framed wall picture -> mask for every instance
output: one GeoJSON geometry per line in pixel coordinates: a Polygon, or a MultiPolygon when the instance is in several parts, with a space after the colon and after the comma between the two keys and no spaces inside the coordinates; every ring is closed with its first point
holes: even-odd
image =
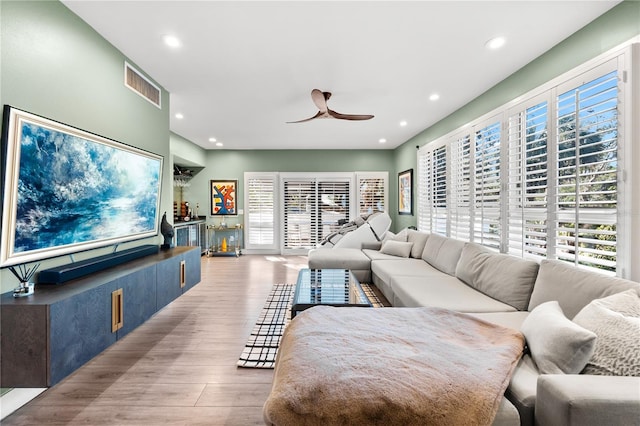
{"type": "Polygon", "coordinates": [[[211,180],[210,183],[211,205],[211,215],[216,216],[237,215],[237,180],[211,180]]]}
{"type": "Polygon", "coordinates": [[[413,176],[413,169],[408,169],[398,174],[398,214],[403,215],[413,215],[413,192],[412,188],[413,176]]]}
{"type": "Polygon", "coordinates": [[[0,267],[31,262],[155,236],[160,232],[160,202],[163,162],[163,157],[66,124],[6,105],[4,115],[1,153],[5,154],[6,162],[2,164],[3,200],[0,212],[2,219],[0,246],[0,267]]]}

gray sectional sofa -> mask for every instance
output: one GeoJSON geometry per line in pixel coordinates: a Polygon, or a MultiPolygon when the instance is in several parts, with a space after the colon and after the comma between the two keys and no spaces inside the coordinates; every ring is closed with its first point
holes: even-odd
{"type": "Polygon", "coordinates": [[[389,232],[381,242],[358,249],[316,249],[309,253],[309,268],[336,268],[352,270],[361,282],[373,282],[394,307],[411,307],[432,306],[467,313],[488,321],[520,330],[524,334],[528,346],[513,375],[501,406],[494,424],[551,425],[640,425],[640,319],[640,284],[583,270],[559,261],[544,260],[540,263],[494,252],[478,244],[467,243],[438,235],[407,229],[395,235],[389,232]],[[593,374],[583,374],[594,371],[592,363],[606,366],[593,374]]]}

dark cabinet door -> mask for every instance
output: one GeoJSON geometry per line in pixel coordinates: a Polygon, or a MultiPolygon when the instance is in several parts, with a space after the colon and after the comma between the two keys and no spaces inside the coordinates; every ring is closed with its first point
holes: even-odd
{"type": "Polygon", "coordinates": [[[182,289],[180,285],[180,263],[182,259],[182,256],[178,256],[166,260],[158,264],[156,272],[157,276],[157,310],[161,309],[182,294],[182,289]]]}
{"type": "Polygon", "coordinates": [[[50,305],[50,335],[49,344],[50,356],[48,385],[52,386],[94,357],[116,341],[116,334],[111,332],[111,300],[107,285],[78,294],[50,305]]]}
{"type": "Polygon", "coordinates": [[[114,284],[116,288],[122,288],[123,292],[123,323],[121,328],[117,332],[118,339],[123,337],[130,332],[142,324],[156,312],[156,264],[136,271],[116,280],[114,284]]]}
{"type": "Polygon", "coordinates": [[[194,286],[201,281],[201,254],[199,250],[191,250],[183,254],[183,259],[185,263],[185,272],[185,285],[182,290],[185,292],[194,286]]]}

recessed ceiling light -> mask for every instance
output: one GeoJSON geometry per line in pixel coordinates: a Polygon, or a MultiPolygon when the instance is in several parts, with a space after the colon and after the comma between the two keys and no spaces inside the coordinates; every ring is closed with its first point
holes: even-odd
{"type": "Polygon", "coordinates": [[[434,101],[438,100],[440,98],[439,94],[435,93],[429,96],[429,100],[434,101]]]}
{"type": "Polygon", "coordinates": [[[404,120],[402,121],[398,124],[402,127],[408,126],[406,125],[408,124],[407,121],[404,120]]]}
{"type": "Polygon", "coordinates": [[[176,113],[175,116],[175,118],[179,119],[183,119],[184,117],[182,113],[176,113]]]}
{"type": "Polygon", "coordinates": [[[506,43],[506,39],[503,37],[494,37],[485,43],[485,47],[489,49],[494,50],[501,48],[506,43]]]}
{"type": "Polygon", "coordinates": [[[216,146],[221,147],[223,146],[223,143],[219,142],[218,143],[217,141],[216,146]]]}
{"type": "Polygon", "coordinates": [[[388,141],[384,138],[380,138],[382,139],[379,139],[379,143],[383,144],[387,142],[388,141]]]}
{"type": "Polygon", "coordinates": [[[209,142],[213,142],[212,143],[217,141],[216,138],[212,137],[210,139],[209,137],[209,142]]]}
{"type": "Polygon", "coordinates": [[[180,47],[181,43],[179,39],[177,37],[170,35],[166,35],[162,38],[167,46],[174,48],[180,47]]]}

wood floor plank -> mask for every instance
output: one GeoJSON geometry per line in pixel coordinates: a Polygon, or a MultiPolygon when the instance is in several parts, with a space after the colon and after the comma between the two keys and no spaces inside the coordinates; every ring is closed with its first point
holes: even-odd
{"type": "Polygon", "coordinates": [[[247,338],[274,283],[295,283],[299,270],[308,264],[305,256],[278,256],[244,255],[238,258],[202,257],[202,279],[200,283],[156,314],[148,321],[61,382],[2,421],[3,425],[212,425],[263,425],[262,406],[268,395],[273,377],[273,370],[237,368],[236,363],[247,338]]]}

